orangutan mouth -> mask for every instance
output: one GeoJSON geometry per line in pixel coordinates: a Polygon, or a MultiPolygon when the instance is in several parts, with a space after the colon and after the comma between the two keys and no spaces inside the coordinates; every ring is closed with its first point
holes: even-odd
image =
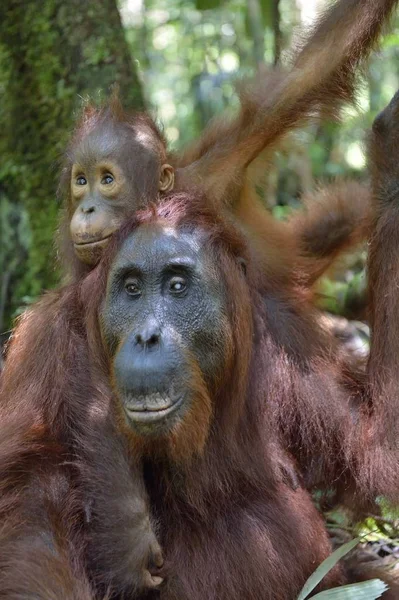
{"type": "Polygon", "coordinates": [[[179,409],[184,400],[183,395],[173,399],[169,396],[162,395],[157,392],[146,395],[134,397],[131,401],[127,402],[124,407],[125,412],[129,420],[144,423],[160,421],[164,419],[179,409]]]}
{"type": "Polygon", "coordinates": [[[80,248],[84,247],[88,248],[103,247],[107,244],[110,238],[113,234],[113,232],[100,239],[92,240],[77,242],[74,243],[75,248],[80,248]]]}

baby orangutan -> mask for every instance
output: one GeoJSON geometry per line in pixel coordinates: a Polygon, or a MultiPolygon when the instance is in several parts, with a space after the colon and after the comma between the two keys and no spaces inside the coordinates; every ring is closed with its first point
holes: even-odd
{"type": "Polygon", "coordinates": [[[67,164],[61,184],[62,187],[70,186],[66,208],[70,234],[76,256],[81,262],[91,266],[97,263],[109,238],[120,226],[126,215],[139,206],[143,198],[150,197],[156,198],[159,191],[166,192],[173,188],[174,180],[174,170],[166,161],[165,141],[153,121],[144,114],[137,114],[131,117],[125,116],[115,95],[111,100],[110,106],[100,111],[90,108],[86,111],[67,152],[67,164]]]}

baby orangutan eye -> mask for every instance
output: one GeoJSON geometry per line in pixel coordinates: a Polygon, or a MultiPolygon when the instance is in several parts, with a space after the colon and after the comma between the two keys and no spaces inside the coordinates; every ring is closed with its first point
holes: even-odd
{"type": "Polygon", "coordinates": [[[187,284],[186,280],[182,277],[179,277],[175,276],[170,280],[169,285],[169,290],[172,294],[177,295],[181,295],[185,292],[187,288],[187,284]]]}
{"type": "Polygon", "coordinates": [[[129,280],[125,282],[125,286],[124,286],[126,293],[130,296],[135,297],[139,297],[141,294],[141,290],[139,285],[137,281],[130,281],[129,280]]]}
{"type": "Polygon", "coordinates": [[[103,176],[101,180],[101,184],[105,185],[109,185],[114,182],[114,178],[111,174],[107,174],[103,176]]]}
{"type": "Polygon", "coordinates": [[[76,184],[82,186],[86,185],[87,183],[87,179],[82,175],[81,175],[76,178],[76,184]]]}

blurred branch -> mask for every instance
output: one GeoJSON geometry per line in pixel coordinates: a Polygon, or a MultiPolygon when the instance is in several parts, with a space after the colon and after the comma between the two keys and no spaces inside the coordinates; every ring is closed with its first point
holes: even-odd
{"type": "Polygon", "coordinates": [[[280,60],[282,47],[282,35],[280,23],[280,0],[271,0],[272,4],[272,24],[274,36],[274,65],[278,64],[280,60]]]}
{"type": "Polygon", "coordinates": [[[264,61],[264,55],[265,51],[264,40],[263,21],[262,12],[259,0],[247,0],[248,17],[248,21],[253,43],[253,50],[254,56],[257,66],[260,66],[264,61]]]}

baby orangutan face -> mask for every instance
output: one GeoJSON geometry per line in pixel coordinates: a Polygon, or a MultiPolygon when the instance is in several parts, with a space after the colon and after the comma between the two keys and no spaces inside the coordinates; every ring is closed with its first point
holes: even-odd
{"type": "Polygon", "coordinates": [[[126,216],[144,205],[147,198],[156,198],[159,192],[167,192],[173,189],[174,181],[174,170],[169,164],[161,164],[159,146],[161,142],[151,130],[130,127],[122,123],[109,122],[101,124],[81,140],[74,151],[70,185],[70,212],[71,216],[70,233],[75,252],[79,260],[89,265],[95,265],[100,259],[103,251],[112,235],[120,226],[126,216]]]}

